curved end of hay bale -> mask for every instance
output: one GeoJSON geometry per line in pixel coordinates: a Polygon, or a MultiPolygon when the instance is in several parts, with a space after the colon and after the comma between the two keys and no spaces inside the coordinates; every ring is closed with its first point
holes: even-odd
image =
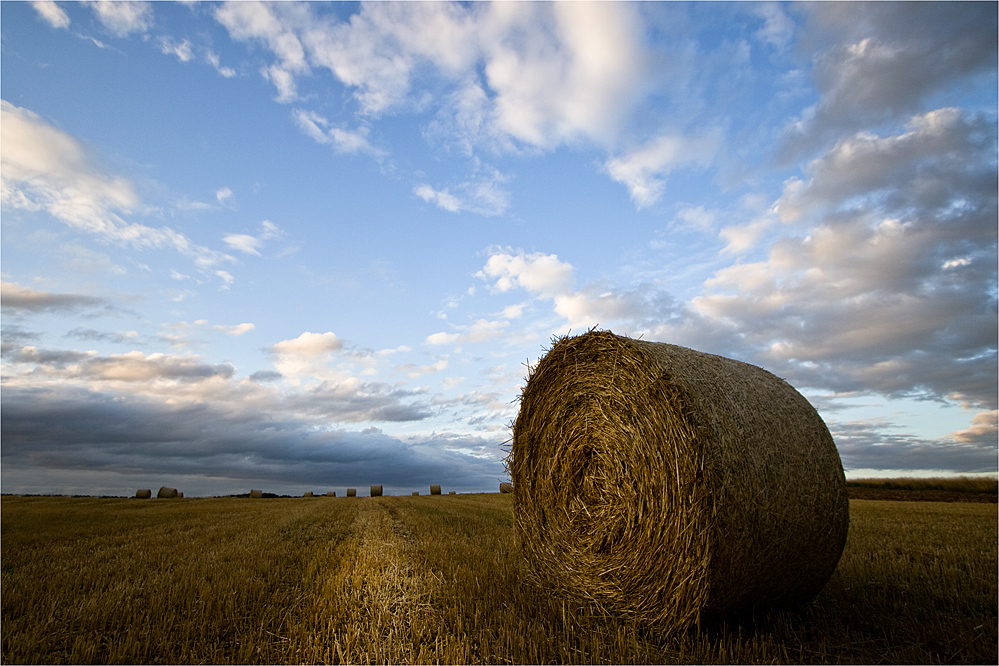
{"type": "Polygon", "coordinates": [[[440,495],[441,493],[441,486],[438,484],[434,484],[430,486],[430,494],[433,495],[440,495]]]}
{"type": "Polygon", "coordinates": [[[580,598],[668,633],[753,606],[786,604],[814,597],[832,575],[846,541],[849,510],[842,465],[830,434],[814,408],[786,382],[753,365],[668,344],[633,340],[600,330],[559,339],[531,372],[521,397],[508,461],[513,484],[515,525],[536,579],[560,594],[580,598]]]}
{"type": "Polygon", "coordinates": [[[147,499],[151,498],[152,494],[151,493],[151,489],[139,489],[136,493],[135,497],[141,499],[147,499]]]}
{"type": "Polygon", "coordinates": [[[371,485],[370,488],[370,496],[372,497],[383,496],[383,489],[382,485],[371,485]]]}
{"type": "Polygon", "coordinates": [[[500,483],[499,490],[500,488],[500,493],[513,493],[513,484],[506,482],[502,482],[504,483],[500,483]]]}
{"type": "Polygon", "coordinates": [[[159,489],[157,493],[157,498],[176,498],[178,495],[178,491],[174,488],[169,488],[164,486],[159,489]]]}
{"type": "Polygon", "coordinates": [[[346,496],[349,497],[356,497],[356,489],[354,488],[348,488],[346,492],[346,496]]]}
{"type": "Polygon", "coordinates": [[[250,494],[250,498],[262,498],[263,494],[261,490],[253,489],[251,489],[250,494]]]}

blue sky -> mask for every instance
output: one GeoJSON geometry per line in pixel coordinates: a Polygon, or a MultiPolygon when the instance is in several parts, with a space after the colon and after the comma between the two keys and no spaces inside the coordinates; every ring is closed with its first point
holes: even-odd
{"type": "Polygon", "coordinates": [[[176,486],[191,496],[263,490],[291,494],[384,484],[387,493],[407,493],[435,483],[459,491],[493,491],[505,477],[503,448],[527,371],[555,335],[601,328],[745,360],[785,378],[812,401],[827,422],[850,476],[997,472],[997,19],[995,3],[580,3],[222,4],[7,2],[0,4],[2,88],[2,485],[4,492],[129,494],[139,487],[176,486]]]}

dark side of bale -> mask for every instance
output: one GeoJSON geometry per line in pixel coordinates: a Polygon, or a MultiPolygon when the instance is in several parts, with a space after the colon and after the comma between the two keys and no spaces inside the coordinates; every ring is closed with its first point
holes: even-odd
{"type": "Polygon", "coordinates": [[[139,489],[136,493],[135,497],[141,499],[147,499],[151,498],[151,489],[139,489]]]}
{"type": "Polygon", "coordinates": [[[440,495],[441,493],[441,486],[438,484],[432,484],[430,487],[430,494],[433,495],[440,495]]]}
{"type": "Polygon", "coordinates": [[[370,496],[373,497],[382,496],[383,492],[383,488],[382,485],[370,485],[370,496]]]}
{"type": "Polygon", "coordinates": [[[159,489],[157,494],[157,498],[176,498],[178,495],[178,491],[174,488],[169,488],[164,486],[159,489]]]}
{"type": "Polygon", "coordinates": [[[785,605],[812,599],[831,577],[842,552],[848,531],[849,507],[842,464],[829,431],[812,405],[785,381],[754,365],[669,344],[634,340],[605,331],[591,331],[581,336],[560,338],[531,371],[520,400],[508,462],[513,484],[515,524],[534,579],[557,593],[593,603],[610,613],[630,617],[667,635],[753,607],[785,605]]]}
{"type": "Polygon", "coordinates": [[[500,493],[513,493],[513,484],[506,482],[502,482],[499,486],[500,493]]]}
{"type": "Polygon", "coordinates": [[[352,488],[348,488],[346,492],[346,496],[349,497],[356,497],[356,489],[352,488]]]}
{"type": "Polygon", "coordinates": [[[250,494],[250,498],[262,498],[263,494],[261,490],[253,489],[251,489],[250,494]]]}

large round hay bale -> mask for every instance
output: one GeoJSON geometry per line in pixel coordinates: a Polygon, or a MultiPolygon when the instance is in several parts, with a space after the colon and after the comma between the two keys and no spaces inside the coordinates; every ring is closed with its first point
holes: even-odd
{"type": "Polygon", "coordinates": [[[513,493],[513,485],[508,482],[503,482],[499,484],[500,493],[513,493]]]}
{"type": "Polygon", "coordinates": [[[262,498],[263,494],[261,490],[253,489],[251,489],[250,494],[250,498],[262,498]]]}
{"type": "Polygon", "coordinates": [[[514,426],[509,463],[514,489],[514,517],[522,546],[536,579],[558,593],[590,602],[668,633],[756,606],[778,605],[811,599],[824,586],[838,563],[848,533],[849,509],[841,460],[825,424],[809,402],[781,378],[749,364],[664,343],[640,341],[593,330],[581,336],[560,338],[530,372],[514,426]]]}
{"type": "Polygon", "coordinates": [[[136,493],[135,497],[141,499],[147,499],[151,498],[151,489],[139,489],[136,493]]]}
{"type": "Polygon", "coordinates": [[[430,487],[430,494],[433,495],[440,495],[441,493],[441,486],[438,484],[432,484],[430,487]]]}
{"type": "Polygon", "coordinates": [[[346,492],[346,496],[349,497],[356,497],[356,489],[354,488],[348,488],[346,492]]]}
{"type": "Polygon", "coordinates": [[[336,497],[336,495],[335,491],[328,491],[326,494],[327,497],[336,497]]]}
{"type": "Polygon", "coordinates": [[[383,488],[382,485],[370,485],[370,496],[373,497],[382,496],[383,492],[383,488]]]}
{"type": "Polygon", "coordinates": [[[159,489],[157,494],[157,498],[176,498],[178,495],[178,491],[174,488],[169,488],[164,486],[159,489]]]}

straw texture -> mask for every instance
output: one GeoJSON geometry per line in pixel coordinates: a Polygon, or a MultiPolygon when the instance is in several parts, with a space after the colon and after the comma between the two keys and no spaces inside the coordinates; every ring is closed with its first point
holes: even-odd
{"type": "Polygon", "coordinates": [[[499,488],[501,493],[513,493],[513,484],[506,482],[501,482],[499,488]]]}
{"type": "Polygon", "coordinates": [[[164,486],[160,488],[157,494],[157,498],[175,498],[179,495],[177,489],[173,488],[169,488],[164,486]]]}
{"type": "Polygon", "coordinates": [[[513,483],[515,524],[535,579],[556,592],[592,603],[614,614],[628,616],[668,634],[757,605],[777,605],[811,599],[824,586],[835,568],[847,537],[849,507],[841,461],[825,424],[807,400],[781,379],[753,365],[664,343],[637,341],[604,331],[591,331],[581,336],[560,338],[532,370],[521,396],[508,463],[513,483]]]}
{"type": "Polygon", "coordinates": [[[348,488],[346,492],[346,496],[349,497],[356,497],[356,489],[354,488],[348,488]]]}
{"type": "Polygon", "coordinates": [[[370,485],[370,496],[372,497],[383,496],[383,489],[382,485],[370,485]]]}
{"type": "Polygon", "coordinates": [[[151,489],[138,489],[135,496],[136,498],[145,499],[151,498],[151,489]]]}
{"type": "Polygon", "coordinates": [[[253,489],[251,489],[250,494],[250,498],[262,498],[263,494],[261,490],[253,489]]]}
{"type": "Polygon", "coordinates": [[[434,484],[430,486],[430,491],[431,495],[440,495],[441,493],[441,486],[438,484],[434,484]]]}
{"type": "Polygon", "coordinates": [[[327,497],[336,497],[336,495],[335,491],[328,491],[326,494],[327,497]]]}

